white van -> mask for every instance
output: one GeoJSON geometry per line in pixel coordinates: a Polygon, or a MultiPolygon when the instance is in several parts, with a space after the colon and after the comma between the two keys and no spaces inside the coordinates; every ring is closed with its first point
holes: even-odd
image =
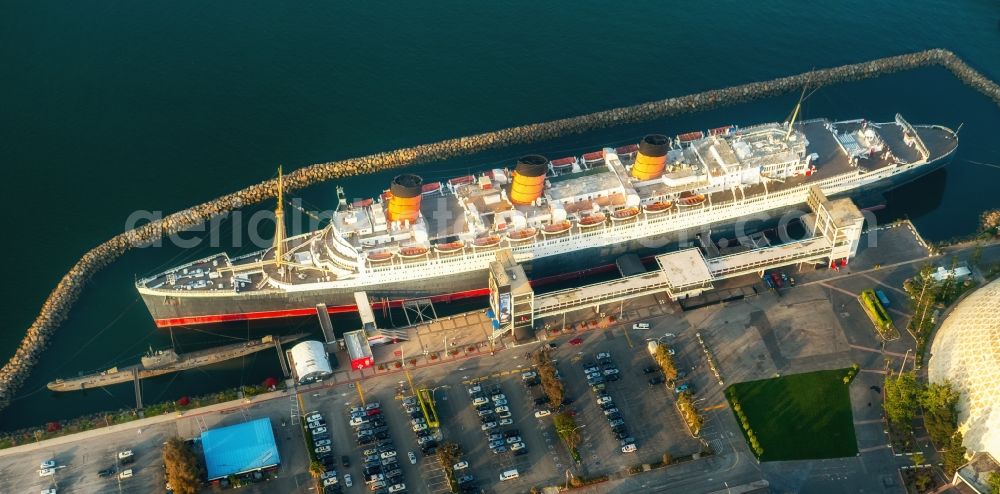
{"type": "Polygon", "coordinates": [[[500,474],[500,480],[505,481],[518,478],[519,476],[517,469],[511,469],[504,472],[500,474]]]}
{"type": "Polygon", "coordinates": [[[128,469],[119,473],[119,479],[124,479],[129,478],[133,476],[133,472],[132,469],[128,469]]]}
{"type": "Polygon", "coordinates": [[[633,330],[647,330],[651,327],[649,323],[641,322],[643,323],[637,323],[632,326],[633,330]]]}

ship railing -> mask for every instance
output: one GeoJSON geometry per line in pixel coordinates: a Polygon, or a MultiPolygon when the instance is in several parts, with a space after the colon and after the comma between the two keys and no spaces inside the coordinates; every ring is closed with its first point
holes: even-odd
{"type": "Polygon", "coordinates": [[[905,132],[910,133],[913,137],[915,143],[919,152],[924,160],[930,159],[930,152],[919,135],[910,123],[903,118],[898,112],[895,116],[895,120],[896,124],[903,128],[905,132]]]}

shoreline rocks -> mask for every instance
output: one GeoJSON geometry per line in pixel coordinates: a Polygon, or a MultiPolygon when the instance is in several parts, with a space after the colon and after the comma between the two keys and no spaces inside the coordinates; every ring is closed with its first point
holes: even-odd
{"type": "MultiPolygon", "coordinates": [[[[456,157],[517,144],[526,144],[627,123],[635,123],[697,111],[701,111],[775,96],[800,89],[807,83],[824,85],[873,78],[881,75],[928,66],[939,65],[951,71],[959,80],[981,92],[1000,106],[1000,87],[964,62],[952,52],[940,48],[924,51],[813,71],[795,75],[681,96],[541,123],[536,123],[332,162],[315,164],[296,170],[285,176],[286,190],[295,190],[323,181],[456,157]]],[[[220,197],[117,235],[83,255],[50,293],[15,353],[0,371],[0,410],[6,407],[24,382],[60,324],[65,320],[87,281],[95,274],[130,249],[205,222],[214,217],[248,205],[276,197],[277,180],[272,179],[220,197]]]]}

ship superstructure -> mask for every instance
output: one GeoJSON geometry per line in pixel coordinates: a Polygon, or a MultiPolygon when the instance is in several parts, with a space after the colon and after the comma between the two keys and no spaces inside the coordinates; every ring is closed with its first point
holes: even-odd
{"type": "Polygon", "coordinates": [[[421,297],[443,300],[486,294],[486,271],[498,248],[509,248],[518,262],[527,265],[534,279],[594,267],[624,253],[661,250],[677,240],[679,233],[731,225],[744,217],[774,216],[804,205],[810,185],[819,185],[827,196],[860,194],[890,188],[943,165],[958,146],[954,131],[940,126],[912,126],[899,115],[893,122],[811,120],[797,123],[773,123],[747,127],[727,126],[673,136],[648,135],[635,145],[602,148],[582,155],[551,160],[534,154],[520,158],[512,169],[499,168],[429,184],[413,174],[398,175],[379,197],[349,203],[338,188],[338,208],[325,229],[295,236],[276,235],[275,247],[234,259],[223,252],[138,281],[137,286],[159,327],[316,313],[316,304],[325,304],[332,311],[353,310],[353,292],[362,291],[390,301],[421,297]]]}

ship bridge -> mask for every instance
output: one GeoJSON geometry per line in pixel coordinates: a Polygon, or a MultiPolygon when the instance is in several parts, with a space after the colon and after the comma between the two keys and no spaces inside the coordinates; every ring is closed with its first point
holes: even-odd
{"type": "Polygon", "coordinates": [[[812,235],[805,239],[714,258],[706,258],[699,248],[690,248],[655,256],[659,269],[651,272],[564,290],[535,295],[524,278],[523,270],[513,260],[511,256],[498,253],[498,260],[490,266],[491,312],[498,315],[494,320],[493,340],[513,332],[517,341],[525,339],[537,319],[624,301],[640,296],[664,293],[675,301],[699,295],[714,288],[715,282],[748,274],[763,274],[764,270],[801,263],[835,263],[847,260],[856,254],[864,220],[862,213],[849,199],[828,200],[819,187],[812,187],[807,202],[812,211],[801,218],[812,235]]]}

